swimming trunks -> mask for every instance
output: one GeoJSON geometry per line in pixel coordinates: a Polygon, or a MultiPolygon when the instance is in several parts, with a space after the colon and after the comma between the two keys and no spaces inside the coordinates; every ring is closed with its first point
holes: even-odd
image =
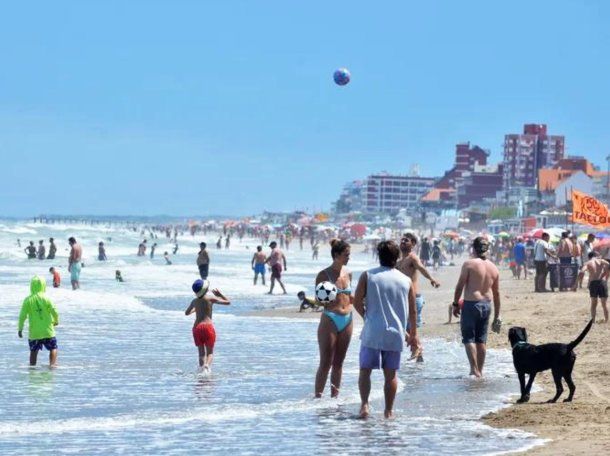
{"type": "Polygon", "coordinates": [[[256,265],[255,263],[254,272],[257,274],[265,274],[265,264],[263,263],[257,263],[256,265]]]}
{"type": "Polygon", "coordinates": [[[74,281],[79,281],[79,279],[81,271],[81,264],[79,263],[72,263],[71,268],[71,280],[74,281]]]}
{"type": "Polygon", "coordinates": [[[39,351],[44,347],[49,351],[58,349],[56,337],[52,337],[50,338],[40,339],[28,340],[30,351],[39,351]]]}
{"type": "Polygon", "coordinates": [[[195,326],[192,331],[194,340],[194,344],[199,347],[200,346],[205,346],[209,348],[213,348],[215,344],[216,336],[215,329],[213,323],[209,322],[203,322],[195,326]]]}
{"type": "Polygon", "coordinates": [[[363,346],[361,346],[359,357],[360,368],[365,369],[380,369],[378,368],[398,370],[400,366],[401,352],[399,351],[388,351],[375,349],[363,346]]]}
{"type": "Polygon", "coordinates": [[[460,323],[463,343],[486,343],[491,306],[490,301],[468,301],[464,300],[460,323]]]}
{"type": "Polygon", "coordinates": [[[205,264],[202,264],[198,266],[199,272],[202,279],[202,280],[206,280],[208,276],[209,272],[209,263],[205,264]]]}
{"type": "Polygon", "coordinates": [[[322,313],[332,320],[336,328],[339,333],[343,331],[352,321],[352,313],[347,314],[343,315],[344,314],[339,314],[335,312],[326,310],[322,313]]]}
{"type": "Polygon", "coordinates": [[[275,263],[277,264],[273,264],[271,268],[272,272],[271,273],[271,277],[277,279],[281,279],[282,267],[280,263],[275,263]]]}
{"type": "Polygon", "coordinates": [[[591,298],[608,298],[608,291],[607,282],[603,280],[591,280],[588,286],[591,298]]]}

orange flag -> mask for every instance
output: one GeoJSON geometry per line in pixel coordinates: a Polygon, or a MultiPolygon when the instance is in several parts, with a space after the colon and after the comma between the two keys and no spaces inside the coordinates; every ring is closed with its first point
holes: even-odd
{"type": "Polygon", "coordinates": [[[572,219],[574,223],[589,225],[597,227],[610,227],[610,217],[607,206],[595,198],[585,193],[576,190],[572,190],[572,200],[573,208],[572,219]]]}

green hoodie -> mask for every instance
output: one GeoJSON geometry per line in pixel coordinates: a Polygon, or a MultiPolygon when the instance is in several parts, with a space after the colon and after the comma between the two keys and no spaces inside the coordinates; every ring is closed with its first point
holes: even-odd
{"type": "Polygon", "coordinates": [[[31,294],[23,302],[19,317],[18,330],[22,332],[26,318],[29,319],[29,340],[47,339],[55,336],[54,326],[59,323],[58,313],[52,302],[45,296],[46,284],[44,279],[34,275],[31,281],[30,288],[31,294]]]}

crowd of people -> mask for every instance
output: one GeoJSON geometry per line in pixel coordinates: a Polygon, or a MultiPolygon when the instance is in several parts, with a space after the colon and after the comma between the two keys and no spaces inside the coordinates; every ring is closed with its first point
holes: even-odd
{"type": "MultiPolygon", "coordinates": [[[[332,239],[330,243],[331,264],[315,276],[315,285],[329,281],[336,289],[336,298],[325,304],[299,293],[300,311],[307,309],[321,312],[317,335],[319,350],[319,363],[314,382],[314,397],[322,397],[330,376],[330,397],[338,397],[341,387],[344,361],[351,342],[354,309],[365,322],[360,337],[359,365],[360,417],[368,416],[372,369],[382,369],[384,375],[385,417],[392,418],[398,371],[405,342],[411,351],[410,358],[423,362],[423,347],[418,335],[425,301],[419,289],[419,273],[435,288],[442,286],[428,268],[436,269],[448,253],[454,256],[469,252],[469,258],[462,265],[450,310],[451,315],[460,318],[461,334],[472,376],[481,378],[484,369],[488,328],[490,321],[492,330],[499,332],[501,327],[500,312],[501,306],[498,266],[507,261],[514,264],[515,278],[528,277],[528,268],[536,267],[535,292],[545,292],[549,260],[556,260],[561,267],[576,267],[578,273],[570,285],[563,283],[558,287],[562,291],[582,286],[584,275],[588,273],[592,317],[595,318],[597,299],[601,300],[605,321],[608,322],[607,297],[607,280],[610,273],[610,262],[601,257],[592,234],[581,243],[572,233],[565,231],[556,246],[551,245],[549,233],[543,233],[537,241],[520,238],[493,242],[484,236],[476,237],[470,245],[463,241],[451,239],[445,243],[453,247],[441,249],[439,240],[418,239],[412,232],[402,235],[399,242],[391,240],[378,242],[375,247],[378,266],[362,273],[354,290],[352,286],[352,275],[347,266],[351,256],[351,246],[346,240],[332,239]]],[[[202,372],[208,372],[212,363],[216,334],[212,319],[213,305],[230,305],[230,300],[218,289],[209,290],[210,258],[205,241],[201,243],[195,262],[200,276],[192,285],[195,297],[185,311],[186,316],[194,313],[193,340],[198,349],[198,362],[202,372]]],[[[38,351],[46,347],[50,352],[50,364],[55,365],[57,358],[57,344],[54,327],[60,322],[57,309],[45,294],[45,280],[34,276],[30,287],[31,295],[24,301],[19,317],[18,333],[21,338],[25,320],[29,321],[30,364],[36,365],[38,351]]],[[[286,256],[276,240],[269,242],[269,255],[259,245],[251,258],[250,265],[254,273],[253,281],[256,286],[259,276],[264,286],[267,266],[271,270],[269,295],[273,293],[276,282],[286,295],[282,275],[287,269],[286,256]]],[[[80,289],[80,274],[82,266],[82,246],[71,236],[68,264],[73,289],[80,289]]],[[[61,282],[58,271],[52,266],[53,286],[59,286],[61,282]]],[[[104,243],[99,242],[98,260],[106,261],[104,243]]],[[[146,256],[146,240],[138,246],[137,256],[146,256]]],[[[49,258],[40,255],[40,246],[33,258],[49,258]]],[[[122,282],[121,272],[116,270],[116,280],[122,282]]],[[[54,255],[57,248],[51,238],[54,255]]]]}

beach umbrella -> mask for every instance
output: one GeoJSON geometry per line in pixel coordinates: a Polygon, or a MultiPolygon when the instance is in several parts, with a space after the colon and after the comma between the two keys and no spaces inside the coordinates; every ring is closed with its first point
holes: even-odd
{"type": "Polygon", "coordinates": [[[529,236],[534,238],[536,239],[540,239],[542,238],[542,234],[546,231],[544,229],[540,228],[532,230],[528,234],[529,236]]]}
{"type": "Polygon", "coordinates": [[[595,233],[596,238],[599,239],[606,239],[610,238],[610,233],[604,232],[597,232],[599,233],[595,233]]]}
{"type": "Polygon", "coordinates": [[[503,238],[509,238],[512,236],[507,232],[503,231],[499,233],[498,232],[497,236],[503,238]]]}
{"type": "Polygon", "coordinates": [[[595,242],[594,247],[595,250],[600,250],[609,246],[610,246],[610,237],[606,237],[608,238],[601,239],[600,241],[595,242]]]}

